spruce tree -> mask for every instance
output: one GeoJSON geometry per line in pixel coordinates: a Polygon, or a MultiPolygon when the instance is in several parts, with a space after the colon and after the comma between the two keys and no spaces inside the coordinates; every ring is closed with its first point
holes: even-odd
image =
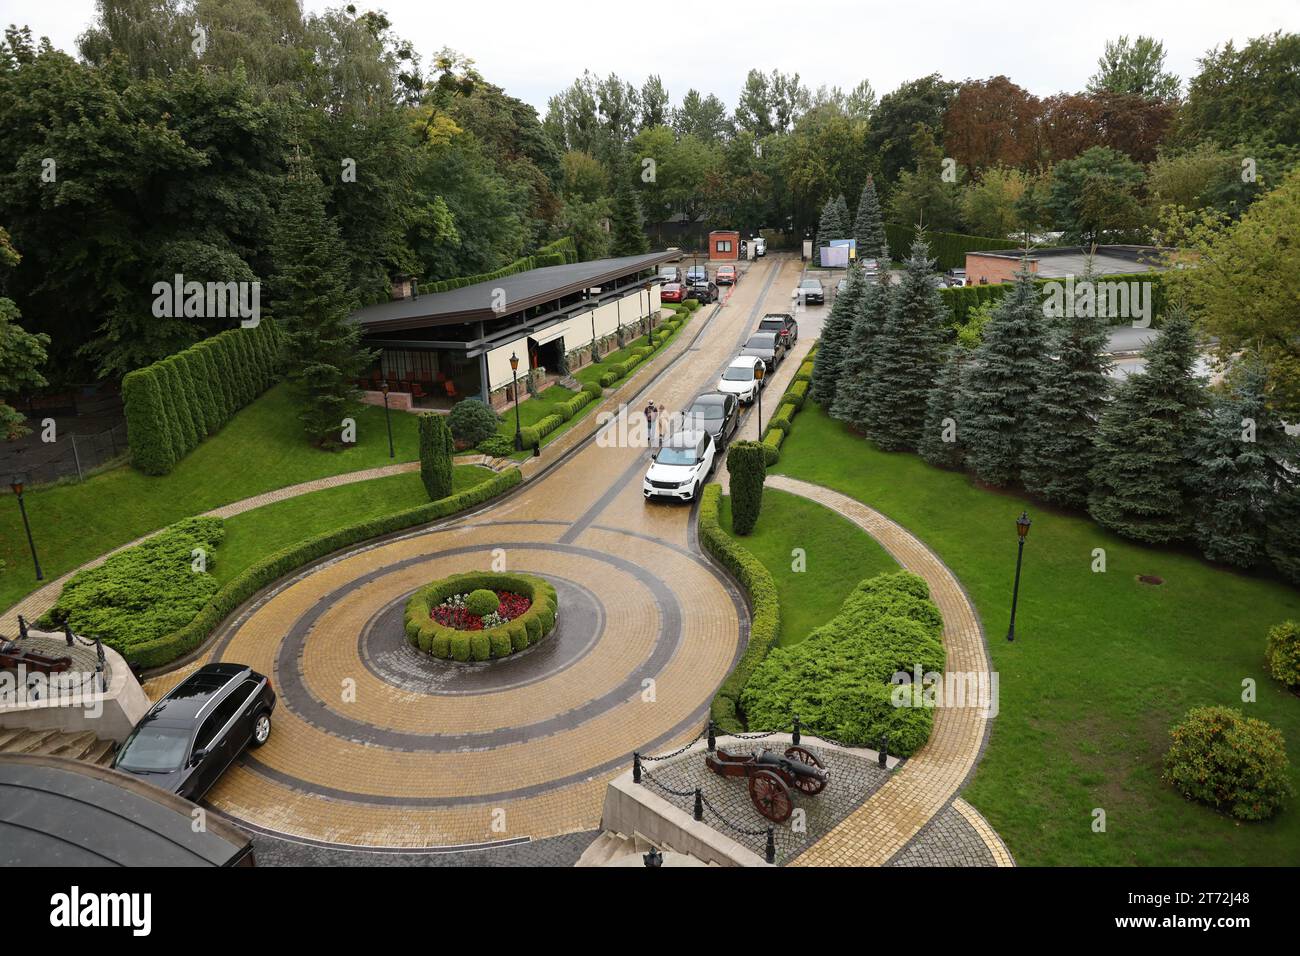
{"type": "Polygon", "coordinates": [[[851,270],[845,290],[836,297],[824,324],[815,356],[809,396],[829,412],[835,400],[840,383],[842,358],[848,347],[848,342],[864,287],[860,270],[851,270]]]}
{"type": "Polygon", "coordinates": [[[826,265],[820,261],[821,248],[832,240],[848,238],[848,222],[847,207],[842,196],[827,200],[823,207],[814,244],[814,260],[819,265],[826,265]]]}
{"type": "Polygon", "coordinates": [[[873,373],[867,396],[868,408],[863,430],[883,450],[915,450],[922,436],[929,394],[940,367],[943,329],[950,313],[938,291],[934,276],[934,260],[929,258],[928,242],[919,236],[913,244],[900,282],[890,290],[887,316],[880,333],[875,338],[872,361],[873,373]]]}
{"type": "Polygon", "coordinates": [[[616,183],[611,214],[611,255],[616,256],[628,256],[642,254],[649,250],[649,241],[644,228],[644,219],[641,204],[633,183],[633,174],[627,163],[619,161],[616,168],[616,183]]]}
{"type": "MultiPolygon", "coordinates": [[[[1292,480],[1289,486],[1280,489],[1270,510],[1266,541],[1266,550],[1270,561],[1282,576],[1293,584],[1300,585],[1300,481],[1292,480]]],[[[1294,447],[1299,441],[1292,436],[1291,463],[1293,468],[1300,467],[1300,454],[1294,447]]]]}
{"type": "Polygon", "coordinates": [[[336,222],[326,215],[323,185],[307,163],[300,160],[292,165],[272,232],[273,289],[275,314],[285,331],[288,374],[295,387],[300,407],[299,417],[310,440],[323,447],[337,447],[344,419],[356,413],[360,392],[354,381],[372,364],[377,353],[361,347],[360,328],[348,320],[356,301],[346,281],[347,257],[336,222]]]}
{"type": "Polygon", "coordinates": [[[974,352],[964,378],[960,417],[968,469],[982,482],[1004,487],[1018,481],[1031,404],[1044,350],[1043,317],[1037,290],[1026,262],[1021,265],[1010,291],[1003,297],[983,331],[981,343],[974,352]]]}
{"type": "Polygon", "coordinates": [[[881,334],[889,308],[889,290],[885,285],[868,281],[860,268],[854,268],[862,289],[852,318],[848,336],[841,353],[839,381],[831,414],[859,430],[863,430],[868,415],[871,384],[873,380],[875,339],[881,334]]]}
{"type": "Polygon", "coordinates": [[[889,257],[887,237],[884,225],[882,208],[874,184],[873,177],[869,174],[861,192],[852,234],[856,240],[857,256],[860,260],[874,257],[879,259],[882,273],[888,267],[889,257]]]}
{"type": "Polygon", "coordinates": [[[1072,309],[1063,309],[1061,315],[1048,316],[1047,349],[1038,365],[1037,382],[1025,430],[1020,476],[1026,490],[1050,503],[1076,508],[1084,508],[1091,484],[1089,474],[1094,463],[1096,422],[1109,388],[1107,373],[1110,364],[1105,352],[1108,336],[1107,323],[1099,316],[1090,266],[1083,277],[1088,286],[1079,285],[1072,309]]]}
{"type": "Polygon", "coordinates": [[[965,457],[962,429],[958,426],[962,399],[962,378],[969,353],[958,344],[950,347],[942,369],[928,397],[924,430],[918,449],[919,454],[929,463],[937,467],[956,470],[962,467],[965,457]]]}
{"type": "Polygon", "coordinates": [[[1096,435],[1096,461],[1091,474],[1093,486],[1088,503],[1089,513],[1101,526],[1135,540],[1151,544],[1163,544],[1187,538],[1191,531],[1191,506],[1187,492],[1191,462],[1189,452],[1202,402],[1201,389],[1192,372],[1195,356],[1195,340],[1189,320],[1180,311],[1172,311],[1158,339],[1146,351],[1146,372],[1131,376],[1115,390],[1115,396],[1101,416],[1096,435]]]}
{"type": "Polygon", "coordinates": [[[1188,478],[1195,509],[1193,525],[1198,544],[1207,560],[1248,568],[1255,566],[1265,554],[1269,516],[1275,511],[1280,495],[1286,496],[1293,481],[1287,465],[1294,441],[1285,431],[1282,423],[1270,414],[1266,404],[1266,372],[1261,365],[1252,362],[1240,369],[1231,392],[1215,395],[1192,445],[1193,467],[1188,478]]]}

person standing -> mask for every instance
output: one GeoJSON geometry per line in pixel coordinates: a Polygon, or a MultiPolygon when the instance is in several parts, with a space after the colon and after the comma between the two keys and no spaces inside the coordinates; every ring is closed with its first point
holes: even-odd
{"type": "Polygon", "coordinates": [[[651,448],[657,447],[658,426],[658,409],[653,400],[648,402],[644,412],[647,429],[648,443],[651,448]]]}

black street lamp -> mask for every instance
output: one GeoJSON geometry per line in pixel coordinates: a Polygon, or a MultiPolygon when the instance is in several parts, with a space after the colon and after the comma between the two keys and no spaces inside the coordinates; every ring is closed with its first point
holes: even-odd
{"type": "Polygon", "coordinates": [[[390,453],[390,459],[395,458],[395,452],[391,424],[389,401],[388,397],[390,388],[386,379],[381,382],[381,391],[383,396],[385,411],[385,415],[390,453]]]}
{"type": "Polygon", "coordinates": [[[758,442],[762,440],[762,407],[761,398],[763,390],[763,382],[765,374],[765,364],[763,360],[759,359],[754,369],[754,377],[758,385],[756,394],[757,400],[758,429],[757,438],[758,442]]]}
{"type": "Polygon", "coordinates": [[[513,350],[509,361],[512,371],[512,395],[515,403],[516,419],[516,433],[514,441],[514,446],[516,451],[523,450],[519,406],[519,399],[517,387],[517,369],[519,361],[517,356],[513,350]]]}
{"type": "Polygon", "coordinates": [[[1018,538],[1018,552],[1009,630],[1007,636],[1008,641],[1014,641],[1014,634],[1015,618],[1018,599],[1018,591],[1020,579],[1024,545],[1031,523],[1026,512],[1022,511],[1022,515],[1016,520],[1016,526],[1018,538]]]}
{"type": "Polygon", "coordinates": [[[17,499],[32,556],[35,569],[36,580],[43,580],[43,576],[25,508],[23,493],[25,478],[22,474],[12,477],[10,487],[17,499]]]}
{"type": "Polygon", "coordinates": [[[592,363],[599,363],[601,359],[598,353],[596,329],[594,318],[595,310],[591,311],[592,339],[592,363]]]}

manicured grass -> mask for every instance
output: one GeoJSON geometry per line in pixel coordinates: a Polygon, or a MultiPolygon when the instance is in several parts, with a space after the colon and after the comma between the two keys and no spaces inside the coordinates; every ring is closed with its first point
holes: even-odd
{"type": "MultiPolygon", "coordinates": [[[[820,504],[770,488],[764,490],[762,509],[755,530],[748,536],[735,538],[764,564],[775,580],[781,607],[781,626],[776,643],[784,647],[804,640],[811,631],[834,616],[853,587],[865,579],[881,572],[898,570],[898,565],[886,551],[856,525],[820,504]],[[795,548],[804,550],[804,571],[795,570],[795,548]]],[[[732,534],[730,496],[722,496],[719,519],[722,528],[732,534]]]]}
{"type": "Polygon", "coordinates": [[[1170,727],[1192,707],[1209,704],[1234,706],[1277,727],[1287,740],[1292,782],[1300,793],[1300,701],[1271,680],[1262,661],[1266,631],[1281,619],[1300,618],[1300,592],[1276,581],[1223,570],[1183,552],[1142,547],[1102,531],[1085,516],[1052,512],[1020,496],[977,488],[966,476],[933,468],[914,455],[882,453],[808,402],[773,470],[839,490],[883,511],[929,544],[957,575],[980,611],[1000,685],[1000,713],[976,776],[964,795],[991,821],[1022,865],[1294,865],[1300,862],[1300,797],[1271,822],[1243,824],[1187,801],[1159,779],[1170,727]],[[1016,553],[1014,521],[1024,507],[1034,520],[1026,546],[1015,643],[1005,641],[1016,553]],[[1242,681],[1256,681],[1258,703],[1242,703],[1242,681]],[[1106,833],[1091,830],[1097,807],[1106,812],[1106,833]],[[1105,550],[1106,572],[1091,571],[1096,548],[1105,550]],[[1158,575],[1165,583],[1156,587],[1137,582],[1140,574],[1158,575]]]}
{"type": "MultiPolygon", "coordinates": [[[[217,551],[213,574],[220,586],[253,563],[301,540],[342,527],[426,503],[430,500],[417,471],[327,489],[273,503],[227,519],[225,523],[226,537],[217,551]]],[[[492,470],[477,466],[454,466],[453,493],[461,492],[491,477],[492,470]]]]}
{"type": "MultiPolygon", "coordinates": [[[[332,453],[314,448],[305,440],[288,387],[280,384],[241,411],[220,432],[204,441],[167,476],[147,477],[126,464],[77,483],[27,491],[26,505],[46,582],[107,551],[186,516],[292,484],[390,463],[383,408],[364,405],[357,414],[357,444],[332,453]]],[[[17,504],[10,499],[0,511],[0,557],[7,565],[0,577],[0,608],[6,608],[37,587],[17,504]]],[[[416,416],[392,411],[391,418],[397,462],[413,460],[418,457],[416,416]]]]}

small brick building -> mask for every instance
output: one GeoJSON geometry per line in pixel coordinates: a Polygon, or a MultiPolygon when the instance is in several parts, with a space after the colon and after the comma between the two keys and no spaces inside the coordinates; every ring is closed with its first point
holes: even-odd
{"type": "Polygon", "coordinates": [[[737,260],[739,256],[739,245],[740,239],[739,232],[732,230],[714,230],[709,233],[709,260],[737,260]]]}

